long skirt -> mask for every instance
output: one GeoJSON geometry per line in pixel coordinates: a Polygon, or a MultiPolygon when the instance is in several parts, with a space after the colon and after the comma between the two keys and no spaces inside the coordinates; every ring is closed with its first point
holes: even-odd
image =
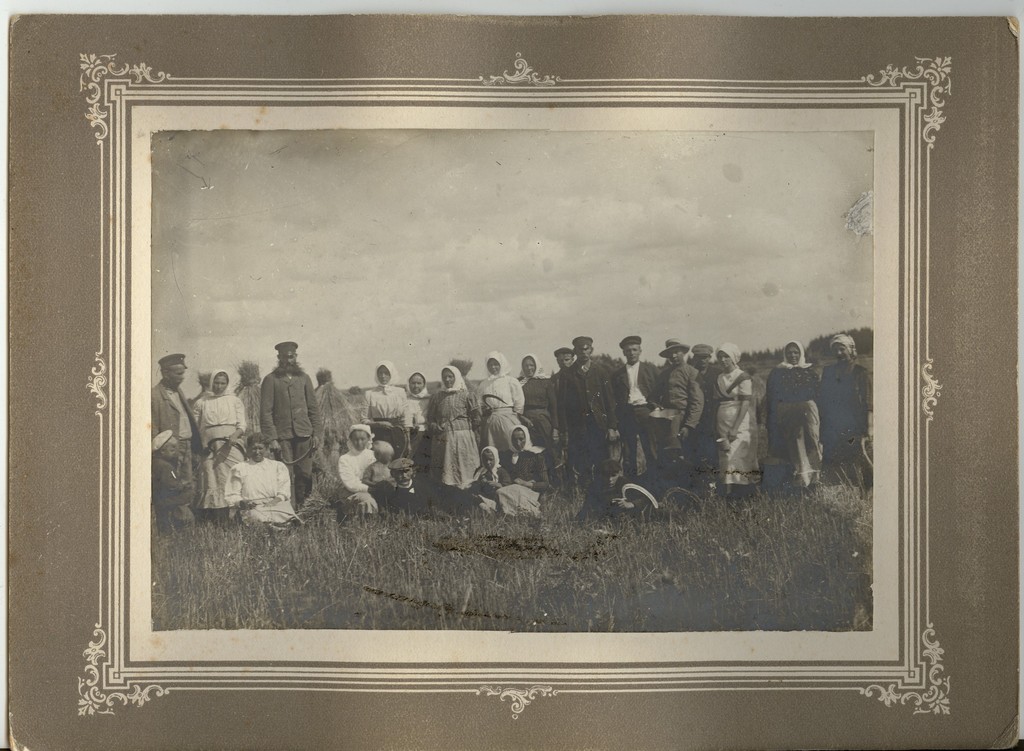
{"type": "Polygon", "coordinates": [[[719,405],[717,420],[718,434],[722,439],[719,445],[719,471],[723,483],[729,485],[745,485],[758,484],[760,477],[758,466],[756,435],[751,431],[753,408],[752,406],[738,431],[736,440],[729,445],[726,441],[726,435],[731,427],[740,409],[740,403],[736,401],[725,401],[719,405]]]}
{"type": "Polygon", "coordinates": [[[535,445],[545,448],[550,448],[553,446],[552,433],[552,426],[550,416],[546,410],[526,410],[523,416],[527,419],[531,421],[530,435],[532,440],[535,445]]]}
{"type": "Polygon", "coordinates": [[[799,487],[807,487],[819,480],[822,461],[821,446],[819,440],[820,419],[816,403],[812,401],[804,402],[781,402],[776,405],[777,417],[773,434],[769,436],[770,457],[792,469],[792,481],[799,487]]]}
{"type": "Polygon", "coordinates": [[[482,436],[483,446],[492,446],[501,451],[511,450],[510,433],[513,428],[521,424],[511,407],[503,407],[494,410],[491,414],[484,418],[481,432],[482,436]]]}
{"type": "Polygon", "coordinates": [[[477,508],[489,514],[499,513],[508,516],[520,516],[540,518],[541,512],[539,500],[540,494],[522,485],[512,484],[498,489],[495,498],[489,498],[483,495],[476,495],[477,508]]]}
{"type": "Polygon", "coordinates": [[[294,511],[291,502],[287,500],[280,500],[261,504],[252,509],[241,510],[240,515],[243,523],[250,524],[265,523],[275,525],[287,525],[293,523],[300,523],[301,521],[294,511]]]}
{"type": "Polygon", "coordinates": [[[210,428],[203,437],[205,441],[212,442],[212,452],[203,459],[204,476],[206,480],[204,493],[198,508],[205,509],[219,509],[228,507],[225,497],[225,489],[231,474],[232,468],[237,464],[244,461],[244,455],[237,444],[232,444],[226,455],[223,451],[225,442],[217,439],[226,437],[235,431],[234,427],[228,426],[224,429],[210,428]]]}
{"type": "Polygon", "coordinates": [[[464,488],[472,482],[474,474],[480,463],[480,455],[475,433],[469,429],[448,429],[431,439],[431,479],[442,484],[464,488]]]}

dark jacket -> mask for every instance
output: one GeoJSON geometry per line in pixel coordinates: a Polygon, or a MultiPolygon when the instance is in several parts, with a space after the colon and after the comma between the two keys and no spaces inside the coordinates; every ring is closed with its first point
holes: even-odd
{"type": "Polygon", "coordinates": [[[592,416],[600,429],[617,429],[616,405],[608,372],[598,364],[591,362],[589,369],[584,373],[580,367],[581,363],[577,361],[573,366],[559,374],[557,401],[558,399],[559,425],[568,430],[585,425],[587,416],[592,416]]]}
{"type": "Polygon", "coordinates": [[[458,488],[444,486],[418,474],[413,479],[411,488],[394,487],[385,489],[382,493],[383,497],[383,509],[391,513],[402,513],[413,516],[443,516],[458,515],[469,511],[473,500],[467,492],[458,488]]]}
{"type": "Polygon", "coordinates": [[[656,402],[663,408],[672,408],[680,411],[680,428],[685,427],[692,430],[698,427],[704,407],[704,396],[698,372],[688,364],[684,363],[673,367],[661,374],[658,391],[655,395],[656,402]]]}
{"type": "Polygon", "coordinates": [[[178,477],[176,466],[159,456],[154,456],[152,463],[152,504],[159,508],[182,506],[191,503],[192,489],[191,483],[178,477]]]}
{"type": "Polygon", "coordinates": [[[501,468],[506,471],[511,482],[520,479],[536,483],[534,490],[540,492],[547,489],[550,484],[545,457],[542,453],[536,453],[529,451],[520,452],[518,463],[512,463],[512,451],[500,452],[501,468]]]}
{"type": "Polygon", "coordinates": [[[261,386],[261,399],[260,422],[261,430],[268,440],[287,439],[322,435],[322,423],[314,388],[308,374],[294,375],[290,378],[272,372],[263,379],[261,386]]]}
{"type": "MultiPolygon", "coordinates": [[[[170,397],[162,384],[158,383],[152,390],[151,403],[152,437],[167,430],[171,430],[175,438],[179,438],[180,418],[180,412],[179,405],[170,397]]],[[[194,415],[188,407],[188,403],[179,386],[177,394],[186,413],[191,429],[191,447],[193,452],[202,453],[202,441],[194,415]]]]}
{"type": "MultiPolygon", "coordinates": [[[[650,404],[658,378],[658,368],[651,363],[647,362],[640,362],[637,377],[637,387],[650,404]]],[[[615,370],[611,377],[611,382],[613,394],[616,404],[621,408],[629,405],[629,380],[625,364],[615,370]]]]}

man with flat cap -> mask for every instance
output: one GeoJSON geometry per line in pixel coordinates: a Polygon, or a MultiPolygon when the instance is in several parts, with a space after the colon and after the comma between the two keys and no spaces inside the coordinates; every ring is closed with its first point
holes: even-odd
{"type": "Polygon", "coordinates": [[[662,419],[658,420],[658,434],[659,470],[662,480],[671,480],[687,487],[690,483],[690,471],[689,460],[692,455],[692,444],[704,407],[704,395],[697,371],[686,362],[685,356],[690,348],[677,339],[668,339],[660,356],[668,359],[670,364],[661,374],[655,399],[661,408],[662,419]]]}
{"type": "Polygon", "coordinates": [[[297,509],[301,508],[312,487],[313,457],[322,434],[322,421],[312,381],[297,362],[297,343],[288,341],[276,345],[278,366],[263,379],[261,386],[260,427],[269,441],[268,448],[279,455],[282,462],[288,467],[293,487],[293,498],[297,509]]]}
{"type": "Polygon", "coordinates": [[[580,336],[572,340],[576,362],[560,375],[559,410],[559,421],[567,433],[569,465],[578,483],[585,486],[590,480],[597,465],[609,456],[609,444],[618,440],[616,408],[608,371],[593,361],[593,338],[580,336]]]}
{"type": "Polygon", "coordinates": [[[152,390],[151,399],[151,427],[152,439],[165,431],[170,431],[174,442],[178,448],[178,478],[185,484],[193,485],[193,460],[202,453],[201,436],[193,414],[181,389],[181,385],[185,379],[187,369],[184,354],[176,353],[160,358],[158,362],[160,368],[161,380],[152,390]]]}
{"type": "Polygon", "coordinates": [[[628,477],[634,478],[638,477],[638,445],[642,450],[648,467],[653,467],[655,454],[651,433],[650,414],[658,373],[656,366],[648,362],[641,362],[642,338],[631,334],[618,343],[626,362],[611,374],[611,383],[614,397],[617,407],[618,427],[622,443],[623,470],[628,477]]]}

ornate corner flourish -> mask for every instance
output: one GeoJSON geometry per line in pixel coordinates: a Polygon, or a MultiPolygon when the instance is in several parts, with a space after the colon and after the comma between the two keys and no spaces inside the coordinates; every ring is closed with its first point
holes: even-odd
{"type": "Polygon", "coordinates": [[[932,373],[933,360],[930,358],[923,364],[921,374],[924,382],[921,389],[922,399],[922,408],[929,422],[932,421],[934,415],[933,408],[937,403],[942,387],[932,373]]]}
{"type": "Polygon", "coordinates": [[[916,69],[906,66],[901,68],[890,64],[878,74],[864,75],[861,80],[871,86],[899,86],[902,78],[909,81],[924,80],[929,84],[927,91],[931,108],[923,114],[924,124],[921,135],[930,149],[934,147],[935,135],[945,121],[942,109],[946,103],[945,97],[951,94],[951,57],[928,58],[916,57],[917,65],[916,69]]]}
{"type": "Polygon", "coordinates": [[[91,375],[88,380],[86,386],[90,392],[94,395],[97,400],[97,408],[95,414],[100,415],[102,411],[107,407],[108,401],[104,388],[107,384],[107,366],[99,351],[95,357],[96,364],[91,368],[91,375]]]}
{"type": "Polygon", "coordinates": [[[102,82],[106,76],[122,77],[127,75],[134,83],[139,84],[144,82],[159,83],[167,80],[171,77],[162,72],[154,72],[152,68],[143,62],[134,65],[117,63],[115,54],[84,54],[79,55],[81,73],[80,78],[80,91],[87,92],[86,101],[90,105],[85,116],[92,126],[97,129],[95,135],[98,142],[104,140],[108,134],[107,119],[110,113],[110,105],[103,97],[102,82]]]}
{"type": "Polygon", "coordinates": [[[543,686],[535,685],[527,688],[481,686],[477,691],[477,695],[498,696],[501,701],[511,700],[512,718],[516,720],[528,705],[539,696],[555,696],[558,692],[550,686],[543,686]]]}
{"type": "Polygon", "coordinates": [[[924,647],[922,654],[929,662],[926,668],[926,679],[923,686],[918,690],[908,691],[898,684],[893,683],[886,687],[876,684],[858,690],[862,695],[870,697],[876,696],[888,708],[897,704],[906,705],[909,701],[915,705],[914,714],[950,715],[950,678],[944,675],[944,668],[942,661],[944,651],[935,637],[934,626],[930,622],[920,638],[924,647]]]}
{"type": "Polygon", "coordinates": [[[542,76],[535,72],[518,51],[513,65],[515,73],[505,70],[502,75],[485,77],[481,76],[479,80],[488,86],[505,84],[516,85],[530,85],[547,87],[554,86],[562,81],[561,77],[546,75],[542,76]]]}
{"type": "Polygon", "coordinates": [[[152,698],[166,695],[171,690],[155,685],[133,685],[125,692],[106,692],[100,683],[101,673],[101,662],[106,655],[105,648],[107,637],[100,624],[96,624],[94,631],[95,641],[91,641],[83,654],[87,661],[85,668],[86,677],[78,679],[78,688],[80,696],[78,703],[78,716],[92,716],[97,714],[114,715],[114,703],[119,702],[123,707],[132,704],[140,707],[152,698]]]}

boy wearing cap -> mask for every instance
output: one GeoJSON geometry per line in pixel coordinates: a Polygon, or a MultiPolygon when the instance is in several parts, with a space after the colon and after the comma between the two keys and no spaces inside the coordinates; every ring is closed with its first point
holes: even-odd
{"type": "Polygon", "coordinates": [[[296,510],[300,509],[312,487],[313,457],[322,434],[322,421],[312,381],[297,362],[297,342],[287,341],[276,345],[278,366],[262,380],[261,391],[260,427],[269,442],[268,448],[273,452],[279,452],[280,459],[288,468],[293,486],[293,494],[296,510]]]}
{"type": "Polygon", "coordinates": [[[689,460],[693,453],[692,444],[704,407],[704,396],[697,371],[686,362],[685,357],[690,348],[676,339],[669,339],[660,355],[669,359],[671,366],[662,373],[656,398],[669,419],[658,421],[659,427],[658,453],[661,478],[688,485],[690,481],[689,460]]]}
{"type": "Polygon", "coordinates": [[[594,521],[609,518],[619,518],[626,517],[641,518],[650,505],[646,503],[636,504],[626,499],[624,487],[628,481],[623,475],[621,466],[615,459],[605,459],[597,466],[597,475],[587,488],[585,500],[576,517],[576,521],[594,521]]]}
{"type": "Polygon", "coordinates": [[[627,475],[634,478],[638,476],[638,444],[642,449],[649,469],[654,464],[655,454],[651,431],[651,416],[652,399],[658,376],[657,368],[653,364],[639,361],[642,351],[642,338],[632,334],[624,338],[619,344],[626,362],[611,375],[611,382],[614,398],[617,406],[619,430],[621,436],[624,469],[627,475]]]}
{"type": "Polygon", "coordinates": [[[188,525],[195,520],[189,505],[192,497],[192,479],[185,479],[179,470],[181,459],[178,443],[171,430],[165,430],[154,437],[152,445],[153,454],[152,463],[152,502],[157,529],[162,535],[188,525]]]}

